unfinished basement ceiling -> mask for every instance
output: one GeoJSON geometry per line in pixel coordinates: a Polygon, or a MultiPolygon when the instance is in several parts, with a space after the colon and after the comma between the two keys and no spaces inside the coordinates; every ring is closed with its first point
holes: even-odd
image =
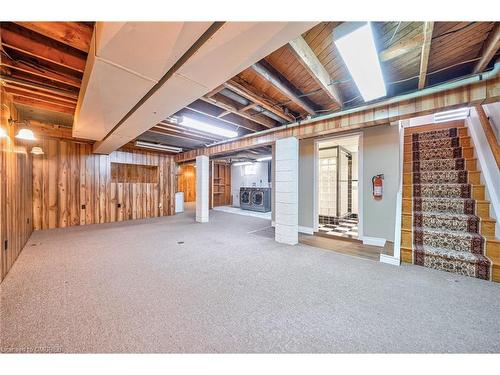
{"type": "MultiPolygon", "coordinates": [[[[257,68],[253,65],[227,76],[227,80],[204,95],[194,96],[190,103],[176,110],[172,117],[188,116],[216,126],[236,131],[240,136],[272,128],[311,116],[316,116],[364,104],[363,100],[333,42],[334,29],[343,22],[321,22],[303,32],[301,37],[329,77],[332,86],[340,93],[341,103],[336,102],[328,91],[304,64],[290,43],[283,42],[256,61],[257,68]],[[266,78],[259,67],[273,74],[274,81],[266,78]]],[[[67,126],[74,122],[74,114],[89,50],[94,27],[93,22],[1,22],[2,47],[1,64],[1,79],[6,91],[11,93],[22,117],[67,126]]],[[[373,22],[373,29],[389,97],[417,90],[421,79],[421,59],[424,48],[424,29],[432,30],[428,51],[427,67],[422,88],[490,69],[498,55],[499,24],[495,22],[393,22],[373,22]]],[[[206,31],[207,25],[202,25],[191,33],[177,23],[145,23],[144,34],[150,26],[164,46],[168,46],[168,35],[185,35],[183,47],[168,57],[158,51],[150,58],[144,60],[145,53],[139,53],[140,60],[120,59],[119,46],[127,45],[130,37],[140,35],[140,28],[127,26],[123,23],[109,23],[107,33],[98,33],[100,58],[108,62],[113,60],[136,80],[142,83],[127,85],[134,94],[122,88],[108,101],[98,96],[94,99],[102,108],[108,118],[109,127],[93,128],[101,133],[93,139],[104,137],[126,112],[125,108],[133,106],[162,75],[197,36],[206,31]],[[125,94],[126,104],[121,111],[113,112],[107,107],[119,101],[121,94],[125,94]],[[113,46],[112,40],[118,40],[117,48],[113,46]]],[[[179,124],[160,118],[152,129],[146,128],[136,139],[188,149],[202,147],[223,138],[186,128],[179,124]]],[[[134,40],[143,48],[150,47],[138,37],[134,40]]],[[[107,78],[107,71],[102,71],[97,82],[107,78]]],[[[78,124],[75,128],[78,135],[78,124]]]]}

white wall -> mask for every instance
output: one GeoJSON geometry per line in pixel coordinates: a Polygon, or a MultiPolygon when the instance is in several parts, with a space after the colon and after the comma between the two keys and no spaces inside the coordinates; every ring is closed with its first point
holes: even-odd
{"type": "Polygon", "coordinates": [[[269,162],[256,162],[252,164],[255,166],[255,175],[245,175],[245,166],[231,166],[231,186],[233,202],[233,206],[239,207],[239,198],[240,187],[272,187],[268,181],[268,166],[269,162]]]}
{"type": "MultiPolygon", "coordinates": [[[[394,242],[395,230],[396,205],[400,171],[399,158],[399,132],[397,126],[382,125],[363,129],[363,181],[364,185],[363,192],[363,236],[381,238],[394,242]],[[383,200],[375,201],[372,196],[371,177],[381,173],[385,174],[383,200]]],[[[314,219],[314,139],[306,139],[299,142],[299,226],[314,228],[314,219]]]]}
{"type": "Polygon", "coordinates": [[[497,140],[500,140],[500,102],[494,102],[496,103],[492,103],[484,105],[483,107],[489,118],[495,133],[497,140]]]}
{"type": "Polygon", "coordinates": [[[400,169],[399,156],[399,130],[397,126],[375,126],[364,130],[363,143],[363,228],[363,236],[381,238],[394,242],[395,234],[396,210],[397,194],[399,186],[400,169]],[[378,174],[384,174],[383,189],[383,196],[381,200],[375,200],[372,195],[372,177],[378,174]]]}

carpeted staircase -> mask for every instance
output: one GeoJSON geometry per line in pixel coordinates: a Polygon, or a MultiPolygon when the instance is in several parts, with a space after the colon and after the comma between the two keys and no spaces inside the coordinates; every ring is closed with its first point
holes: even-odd
{"type": "Polygon", "coordinates": [[[457,128],[449,128],[413,133],[411,139],[412,229],[412,251],[414,264],[487,280],[490,279],[491,262],[485,255],[485,239],[480,233],[480,219],[476,214],[476,202],[471,193],[472,189],[457,128]]]}

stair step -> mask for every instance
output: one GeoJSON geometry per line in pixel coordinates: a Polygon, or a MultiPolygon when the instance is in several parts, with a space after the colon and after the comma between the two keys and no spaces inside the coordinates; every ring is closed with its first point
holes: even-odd
{"type": "Polygon", "coordinates": [[[420,227],[421,228],[414,228],[413,233],[413,242],[415,246],[421,246],[428,245],[444,249],[456,251],[468,251],[477,254],[482,254],[484,250],[484,238],[477,233],[464,232],[420,227]]]}
{"type": "Polygon", "coordinates": [[[461,214],[454,214],[435,212],[414,212],[412,224],[416,227],[423,227],[438,230],[446,230],[446,229],[464,232],[475,233],[479,233],[480,222],[480,218],[475,215],[461,214]]]}
{"type": "Polygon", "coordinates": [[[454,158],[452,159],[436,159],[416,161],[408,161],[404,163],[404,171],[405,173],[422,170],[451,170],[449,169],[475,171],[477,170],[477,158],[454,158]]]}
{"type": "Polygon", "coordinates": [[[429,246],[416,246],[414,250],[414,264],[440,270],[457,273],[462,275],[480,278],[486,280],[490,280],[490,268],[491,262],[484,256],[480,254],[475,254],[468,252],[455,251],[429,246]]]}

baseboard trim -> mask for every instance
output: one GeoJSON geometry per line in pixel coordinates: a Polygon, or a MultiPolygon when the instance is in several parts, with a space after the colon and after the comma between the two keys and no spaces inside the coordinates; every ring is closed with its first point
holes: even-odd
{"type": "Polygon", "coordinates": [[[386,241],[387,240],[383,238],[371,237],[363,236],[362,238],[363,244],[367,245],[378,246],[382,247],[385,246],[386,241]]]}
{"type": "Polygon", "coordinates": [[[400,259],[386,254],[380,254],[380,262],[398,266],[400,266],[400,259]]]}
{"type": "Polygon", "coordinates": [[[310,227],[300,226],[298,228],[299,233],[307,234],[312,235],[314,234],[314,232],[313,228],[310,227]]]}

